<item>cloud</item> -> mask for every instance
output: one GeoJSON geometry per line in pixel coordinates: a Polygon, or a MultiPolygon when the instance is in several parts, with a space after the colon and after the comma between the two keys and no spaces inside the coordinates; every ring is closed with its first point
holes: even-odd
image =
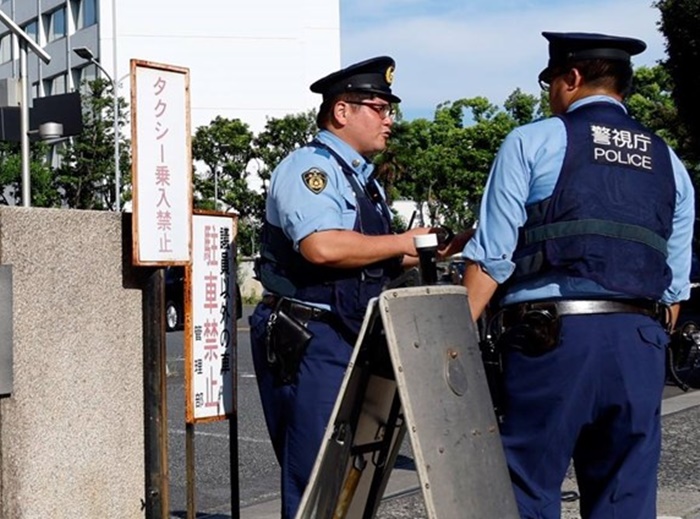
{"type": "Polygon", "coordinates": [[[402,111],[409,117],[431,117],[434,109],[440,102],[483,95],[499,106],[516,87],[533,94],[538,94],[536,77],[547,61],[547,42],[541,35],[542,31],[571,31],[596,32],[636,37],[647,41],[648,51],[634,59],[635,65],[652,65],[665,56],[663,35],[657,29],[658,10],[637,0],[589,1],[584,9],[579,1],[561,0],[472,2],[465,8],[450,0],[370,0],[355,0],[351,11],[346,11],[341,3],[341,37],[342,61],[345,65],[372,56],[388,54],[397,60],[395,92],[403,98],[402,111]],[[377,6],[373,12],[369,5],[377,6]]]}

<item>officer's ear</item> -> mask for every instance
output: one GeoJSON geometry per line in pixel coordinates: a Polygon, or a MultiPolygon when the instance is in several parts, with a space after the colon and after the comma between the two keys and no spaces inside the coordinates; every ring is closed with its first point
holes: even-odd
{"type": "Polygon", "coordinates": [[[584,82],[584,78],[580,72],[577,68],[572,68],[564,75],[563,79],[567,87],[567,91],[572,91],[583,86],[584,82]]]}
{"type": "Polygon", "coordinates": [[[338,100],[335,104],[332,111],[333,117],[339,125],[344,126],[347,124],[348,115],[351,109],[350,104],[342,100],[338,100]]]}

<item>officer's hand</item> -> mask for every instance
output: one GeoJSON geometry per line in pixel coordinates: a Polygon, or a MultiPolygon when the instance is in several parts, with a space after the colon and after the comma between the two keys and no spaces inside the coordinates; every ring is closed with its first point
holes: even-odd
{"type": "Polygon", "coordinates": [[[438,260],[442,260],[458,253],[462,252],[466,244],[473,236],[475,232],[475,229],[469,229],[454,236],[445,246],[438,249],[438,260]]]}
{"type": "Polygon", "coordinates": [[[433,228],[427,227],[416,227],[408,230],[401,234],[401,235],[405,240],[404,254],[409,256],[416,257],[418,254],[415,247],[413,238],[416,236],[421,235],[427,234],[433,231],[433,228]]]}

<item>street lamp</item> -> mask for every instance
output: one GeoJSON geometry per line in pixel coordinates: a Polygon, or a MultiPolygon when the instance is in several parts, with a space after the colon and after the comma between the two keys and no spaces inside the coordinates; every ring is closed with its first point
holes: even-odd
{"type": "Polygon", "coordinates": [[[21,171],[22,187],[22,202],[24,207],[31,207],[31,189],[29,145],[29,122],[28,73],[27,69],[28,51],[32,50],[44,63],[48,64],[52,58],[44,50],[4,12],[0,10],[0,21],[19,39],[19,78],[20,98],[19,102],[20,114],[21,171]]]}
{"type": "Polygon", "coordinates": [[[118,119],[119,109],[119,104],[117,88],[117,84],[112,77],[94,56],[93,52],[87,47],[76,47],[72,49],[75,54],[94,65],[104,74],[111,85],[113,90],[114,132],[114,157],[115,179],[115,191],[116,211],[120,212],[120,191],[121,193],[120,180],[119,151],[119,123],[118,119]]]}

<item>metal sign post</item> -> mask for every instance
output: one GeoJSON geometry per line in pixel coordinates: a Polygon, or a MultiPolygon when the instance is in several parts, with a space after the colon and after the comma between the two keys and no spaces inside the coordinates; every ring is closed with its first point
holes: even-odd
{"type": "Polygon", "coordinates": [[[387,290],[370,304],[317,460],[296,519],[327,518],[374,518],[404,436],[408,432],[428,516],[432,519],[481,519],[485,517],[515,519],[519,517],[512,490],[479,350],[476,329],[469,316],[465,288],[455,286],[425,286],[387,290]]]}
{"type": "Polygon", "coordinates": [[[237,230],[237,215],[210,211],[197,211],[193,218],[193,262],[185,271],[185,385],[186,401],[187,519],[194,519],[196,514],[195,499],[194,432],[195,424],[229,419],[232,519],[239,517],[237,393],[236,300],[235,281],[236,277],[235,248],[235,238],[237,230]]]}
{"type": "MultiPolygon", "coordinates": [[[[185,68],[131,59],[131,96],[133,205],[132,222],[132,264],[146,267],[163,267],[171,265],[188,265],[191,261],[192,205],[192,180],[189,84],[189,70],[185,68]]],[[[169,518],[167,420],[167,387],[165,374],[164,272],[163,268],[156,268],[144,290],[144,369],[146,413],[146,461],[147,485],[144,505],[147,519],[164,519],[169,518]]]]}

